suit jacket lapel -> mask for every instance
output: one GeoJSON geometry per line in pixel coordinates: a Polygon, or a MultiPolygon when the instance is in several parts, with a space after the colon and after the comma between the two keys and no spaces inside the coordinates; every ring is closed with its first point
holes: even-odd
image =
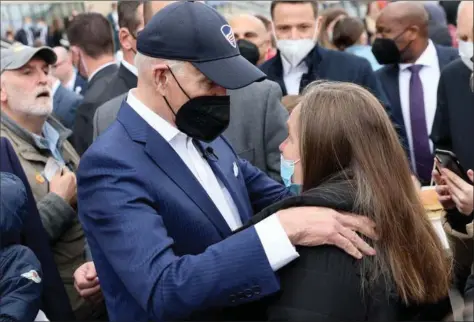
{"type": "MultiPolygon", "coordinates": [[[[225,186],[229,192],[238,210],[242,223],[246,223],[250,219],[250,215],[244,206],[243,207],[244,203],[242,199],[242,196],[236,188],[238,184],[236,181],[235,177],[229,178],[222,169],[219,160],[208,159],[209,164],[214,173],[217,177],[225,186]]],[[[201,151],[205,151],[206,148],[211,147],[211,145],[203,142],[196,141],[198,147],[201,151]]],[[[237,175],[240,171],[237,167],[237,175]]],[[[238,167],[236,163],[234,164],[238,167]]]]}
{"type": "Polygon", "coordinates": [[[218,230],[223,238],[231,234],[231,231],[225,220],[204,189],[192,173],[166,140],[151,127],[138,115],[132,110],[128,104],[124,101],[118,115],[118,119],[125,127],[134,140],[145,143],[145,151],[149,156],[163,171],[203,212],[218,230]]]}

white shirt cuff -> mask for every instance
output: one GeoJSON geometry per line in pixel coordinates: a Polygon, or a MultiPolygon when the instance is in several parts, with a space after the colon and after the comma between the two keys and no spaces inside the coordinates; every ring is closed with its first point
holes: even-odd
{"type": "Polygon", "coordinates": [[[299,255],[295,248],[291,243],[278,218],[275,214],[273,214],[255,225],[255,229],[263,247],[265,253],[273,271],[276,271],[283,267],[292,261],[299,257],[299,255]]]}

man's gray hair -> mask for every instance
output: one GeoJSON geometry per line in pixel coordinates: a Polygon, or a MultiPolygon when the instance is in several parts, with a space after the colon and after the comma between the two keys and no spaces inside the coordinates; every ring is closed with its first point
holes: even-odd
{"type": "Polygon", "coordinates": [[[169,60],[147,56],[138,52],[135,57],[134,62],[137,69],[139,75],[145,75],[149,71],[152,66],[159,64],[165,64],[169,66],[175,73],[179,73],[180,70],[184,63],[181,61],[169,60]]]}

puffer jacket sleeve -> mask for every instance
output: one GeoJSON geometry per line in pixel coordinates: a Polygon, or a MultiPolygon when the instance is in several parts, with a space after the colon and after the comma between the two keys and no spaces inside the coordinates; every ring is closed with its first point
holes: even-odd
{"type": "Polygon", "coordinates": [[[34,321],[40,309],[43,284],[42,281],[42,272],[40,264],[33,252],[27,247],[20,245],[12,245],[0,250],[0,293],[2,298],[0,302],[0,321],[34,321]]]}

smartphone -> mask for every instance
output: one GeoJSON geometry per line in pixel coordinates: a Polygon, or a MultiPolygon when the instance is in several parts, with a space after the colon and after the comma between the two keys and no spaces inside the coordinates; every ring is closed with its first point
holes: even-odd
{"type": "Polygon", "coordinates": [[[439,163],[442,168],[446,168],[453,172],[454,173],[467,182],[471,182],[470,181],[467,175],[467,172],[463,169],[456,156],[453,152],[446,150],[436,149],[435,152],[435,156],[439,163]]]}

